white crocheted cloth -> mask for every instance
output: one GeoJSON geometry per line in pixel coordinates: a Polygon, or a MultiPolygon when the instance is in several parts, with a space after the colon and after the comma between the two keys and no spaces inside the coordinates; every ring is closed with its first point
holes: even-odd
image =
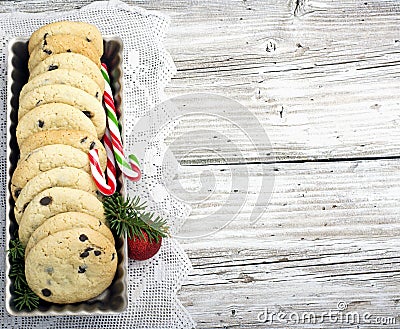
{"type": "MultiPolygon", "coordinates": [[[[190,212],[189,208],[165,193],[162,198],[155,198],[152,194],[152,187],[160,185],[161,178],[167,176],[164,171],[177,169],[177,163],[171,155],[161,157],[163,143],[152,141],[152,145],[146,145],[146,135],[155,136],[154,125],[149,125],[146,134],[135,134],[133,127],[138,120],[148,117],[149,122],[153,121],[155,106],[164,98],[163,90],[175,72],[175,67],[163,44],[164,35],[168,25],[168,18],[162,14],[151,12],[113,0],[108,2],[95,2],[81,9],[66,12],[26,13],[0,14],[0,138],[1,152],[0,165],[3,173],[0,177],[2,187],[6,186],[6,98],[7,42],[14,36],[29,36],[34,30],[47,23],[64,19],[83,21],[95,24],[101,31],[103,35],[116,35],[122,38],[124,45],[124,89],[123,96],[126,125],[125,147],[128,153],[134,153],[139,156],[143,166],[143,176],[140,183],[128,183],[128,192],[141,196],[148,201],[149,205],[167,219],[172,234],[176,233],[190,212]],[[150,148],[154,155],[152,163],[143,159],[144,154],[138,154],[137,149],[150,148]]],[[[128,273],[129,277],[129,304],[126,311],[118,315],[103,316],[13,317],[6,313],[3,296],[0,306],[0,313],[3,324],[2,328],[39,328],[43,329],[94,328],[193,328],[195,324],[188,313],[178,300],[176,295],[191,269],[190,261],[175,239],[165,239],[160,252],[152,260],[141,262],[130,261],[128,273]]],[[[5,189],[1,192],[2,217],[0,221],[1,231],[5,235],[5,189]]],[[[4,265],[0,266],[0,280],[5,281],[4,265]]],[[[0,252],[0,263],[5,264],[5,252],[0,252]]],[[[3,237],[0,241],[1,251],[6,249],[3,237]]],[[[4,296],[5,286],[1,286],[0,293],[4,296]]]]}

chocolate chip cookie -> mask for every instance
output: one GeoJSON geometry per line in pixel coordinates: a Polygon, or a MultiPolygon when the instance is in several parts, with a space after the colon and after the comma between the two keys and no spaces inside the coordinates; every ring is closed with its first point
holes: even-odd
{"type": "Polygon", "coordinates": [[[41,62],[30,72],[29,81],[33,79],[37,76],[46,72],[51,71],[55,71],[61,69],[74,70],[86,75],[96,82],[103,94],[104,90],[104,79],[98,66],[86,57],[80,54],[72,53],[62,53],[53,55],[45,59],[41,62]]]}
{"type": "Polygon", "coordinates": [[[96,231],[100,233],[104,236],[111,242],[115,244],[114,238],[112,233],[105,223],[98,219],[90,215],[84,213],[76,212],[66,212],[55,215],[47,220],[35,230],[31,236],[25,249],[25,258],[29,252],[39,241],[48,236],[60,231],[67,230],[75,228],[89,228],[96,231]]]}
{"type": "Polygon", "coordinates": [[[101,57],[103,54],[103,39],[101,33],[96,26],[84,22],[64,21],[57,22],[51,23],[41,27],[32,34],[29,40],[28,47],[29,54],[31,54],[38,44],[39,44],[48,38],[49,36],[61,34],[69,34],[77,36],[85,39],[87,43],[91,43],[95,47],[98,57],[101,57]]]}
{"type": "Polygon", "coordinates": [[[57,84],[55,85],[47,85],[39,87],[25,94],[20,100],[18,112],[18,119],[20,119],[27,113],[34,108],[41,105],[51,103],[61,103],[70,105],[82,111],[92,122],[96,129],[98,138],[101,139],[104,133],[106,124],[106,117],[104,109],[101,103],[96,100],[96,98],[85,92],[80,89],[66,85],[57,84]]]}
{"type": "Polygon", "coordinates": [[[25,247],[31,235],[35,230],[49,218],[60,213],[69,212],[82,212],[91,215],[104,222],[105,222],[103,204],[93,195],[87,192],[81,190],[64,187],[53,187],[39,193],[28,205],[24,212],[19,224],[19,228],[18,233],[21,242],[25,247]]]}
{"type": "MultiPolygon", "coordinates": [[[[67,130],[71,129],[75,131],[80,130],[84,134],[89,134],[92,136],[97,136],[97,132],[95,127],[92,122],[81,110],[77,109],[70,105],[61,103],[49,103],[37,107],[30,111],[19,120],[16,130],[17,143],[21,146],[24,144],[29,144],[32,136],[39,132],[43,132],[63,130],[67,130]]],[[[28,148],[33,149],[34,143],[28,148]]]]}
{"type": "Polygon", "coordinates": [[[24,85],[20,93],[20,99],[22,99],[25,94],[39,87],[46,85],[65,84],[82,90],[86,92],[94,97],[100,102],[102,102],[103,92],[93,79],[92,80],[89,76],[77,71],[69,69],[59,69],[45,72],[31,79],[28,83],[24,85]]]}
{"type": "Polygon", "coordinates": [[[87,42],[86,39],[76,36],[68,34],[60,34],[56,35],[50,36],[40,42],[33,50],[30,55],[28,62],[28,67],[29,71],[33,70],[35,66],[48,57],[54,54],[65,53],[77,53],[83,55],[88,58],[100,69],[100,57],[97,52],[95,48],[92,44],[87,42]]]}
{"type": "Polygon", "coordinates": [[[91,174],[88,155],[80,150],[68,145],[56,144],[48,145],[38,148],[27,154],[24,158],[20,159],[11,179],[11,192],[15,201],[17,199],[25,185],[33,178],[43,172],[59,167],[64,167],[66,166],[81,169],[91,174]]]}
{"type": "MultiPolygon", "coordinates": [[[[20,158],[24,158],[27,154],[40,147],[53,144],[60,144],[69,145],[82,151],[87,153],[93,149],[97,149],[98,151],[101,169],[105,170],[106,166],[107,158],[105,149],[102,143],[97,139],[96,135],[94,135],[82,130],[61,129],[59,130],[46,130],[37,132],[29,136],[29,138],[19,145],[20,151],[20,158]]],[[[44,127],[48,121],[44,119],[44,127]]]]}
{"type": "Polygon", "coordinates": [[[71,167],[59,167],[41,173],[30,180],[21,191],[19,196],[15,203],[14,212],[17,223],[19,224],[24,211],[35,196],[45,190],[52,187],[68,187],[82,190],[99,197],[97,187],[92,178],[92,176],[83,170],[71,167]]]}
{"type": "Polygon", "coordinates": [[[93,298],[99,295],[111,284],[115,274],[117,265],[116,251],[114,245],[100,233],[88,228],[76,228],[74,229],[57,232],[39,241],[30,251],[26,258],[25,269],[27,282],[31,289],[41,298],[49,302],[62,304],[79,302],[93,298]]]}

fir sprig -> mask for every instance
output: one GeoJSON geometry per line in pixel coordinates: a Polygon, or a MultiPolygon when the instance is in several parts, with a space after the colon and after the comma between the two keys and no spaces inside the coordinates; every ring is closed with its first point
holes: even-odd
{"type": "Polygon", "coordinates": [[[168,233],[168,227],[165,220],[151,212],[146,212],[146,202],[141,202],[140,197],[136,196],[131,199],[128,196],[125,201],[120,193],[116,192],[111,196],[105,198],[103,202],[104,206],[105,216],[110,225],[110,228],[114,230],[118,236],[123,236],[127,235],[129,238],[136,239],[134,238],[145,239],[144,233],[147,234],[149,241],[155,240],[157,243],[161,237],[166,237],[168,233]]]}
{"type": "Polygon", "coordinates": [[[27,286],[27,284],[24,272],[25,268],[23,263],[12,263],[12,265],[10,269],[9,276],[13,281],[14,286],[16,291],[21,290],[26,286],[27,286]]]}
{"type": "Polygon", "coordinates": [[[9,277],[13,282],[13,286],[12,288],[15,295],[14,302],[16,309],[20,310],[20,311],[25,309],[30,311],[37,308],[39,304],[39,298],[30,288],[27,283],[25,275],[25,262],[24,257],[25,253],[25,249],[19,239],[16,238],[10,241],[10,247],[8,250],[10,264],[10,268],[9,277]]]}
{"type": "Polygon", "coordinates": [[[10,241],[10,249],[8,250],[11,262],[19,262],[19,261],[24,259],[25,248],[23,246],[21,242],[18,238],[17,238],[10,241]]]}
{"type": "Polygon", "coordinates": [[[39,297],[27,286],[24,287],[15,291],[15,295],[19,296],[14,299],[15,306],[18,310],[27,309],[31,311],[32,310],[36,309],[39,305],[39,297]]]}

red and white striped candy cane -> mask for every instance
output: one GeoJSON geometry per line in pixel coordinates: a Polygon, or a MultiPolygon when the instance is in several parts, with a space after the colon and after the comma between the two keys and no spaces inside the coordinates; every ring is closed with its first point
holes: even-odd
{"type": "Polygon", "coordinates": [[[104,176],[100,167],[98,155],[98,151],[95,149],[89,151],[90,168],[95,182],[100,192],[105,195],[112,195],[116,189],[116,173],[115,158],[118,165],[125,177],[132,181],[137,181],[142,177],[137,158],[133,155],[129,155],[127,159],[124,153],[121,135],[119,129],[119,124],[112,94],[108,72],[106,64],[102,63],[101,71],[105,81],[105,89],[103,97],[104,102],[104,106],[106,110],[107,120],[108,125],[103,139],[105,145],[107,156],[107,170],[106,168],[107,181],[104,176]]]}
{"type": "Polygon", "coordinates": [[[107,179],[104,177],[103,172],[100,166],[98,153],[98,149],[93,149],[89,151],[89,159],[92,175],[96,185],[101,193],[104,195],[109,196],[115,193],[116,189],[116,170],[114,157],[112,149],[112,145],[111,138],[107,127],[105,133],[103,140],[107,156],[107,166],[106,171],[107,179]]]}
{"type": "Polygon", "coordinates": [[[134,155],[131,155],[127,158],[124,153],[123,147],[122,140],[119,129],[119,124],[113,98],[110,84],[110,80],[106,64],[102,63],[101,71],[105,80],[104,103],[106,110],[108,127],[110,132],[115,159],[118,166],[125,177],[132,181],[138,181],[141,177],[141,173],[137,159],[134,155]]]}

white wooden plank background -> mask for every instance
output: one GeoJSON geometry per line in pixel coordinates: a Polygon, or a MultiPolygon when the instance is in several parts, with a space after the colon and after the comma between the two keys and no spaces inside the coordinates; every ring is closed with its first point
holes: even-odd
{"type": "MultiPolygon", "coordinates": [[[[191,236],[209,230],[209,216],[222,207],[224,214],[216,216],[216,223],[228,221],[246,196],[257,194],[257,184],[247,187],[239,182],[256,182],[261,174],[275,177],[274,194],[260,196],[266,211],[256,223],[249,223],[251,205],[246,203],[234,220],[226,227],[213,235],[181,241],[193,261],[194,271],[180,293],[181,299],[201,328],[287,328],[285,323],[260,323],[256,316],[265,309],[286,312],[315,312],[317,316],[336,308],[338,301],[347,302],[349,312],[370,313],[374,322],[379,315],[391,323],[384,328],[398,327],[400,323],[399,311],[400,291],[399,215],[400,147],[399,113],[400,99],[400,2],[395,0],[331,1],[326,0],[232,1],[225,0],[184,2],[173,0],[128,2],[149,9],[159,10],[171,16],[171,27],[165,40],[179,71],[166,90],[169,96],[202,92],[217,93],[238,101],[252,112],[267,131],[271,144],[262,145],[259,154],[236,154],[235,146],[245,150],[251,147],[241,135],[232,141],[199,133],[201,128],[210,128],[221,134],[230,134],[225,124],[188,120],[178,127],[171,139],[184,133],[193,133],[193,141],[205,147],[193,152],[193,143],[177,142],[173,150],[184,166],[180,178],[169,186],[173,189],[180,184],[193,193],[200,184],[199,175],[217,182],[206,201],[195,203],[193,212],[181,234],[191,236]],[[229,204],[224,203],[228,195],[235,195],[229,204]]],[[[58,10],[77,8],[92,1],[0,1],[0,11],[25,10],[43,11],[51,7],[58,10]]],[[[330,323],[326,317],[323,325],[291,324],[291,327],[351,327],[346,323],[330,323]]],[[[378,323],[361,324],[360,328],[382,328],[378,323]]],[[[251,129],[244,117],[240,125],[244,131],[251,129]]]]}

